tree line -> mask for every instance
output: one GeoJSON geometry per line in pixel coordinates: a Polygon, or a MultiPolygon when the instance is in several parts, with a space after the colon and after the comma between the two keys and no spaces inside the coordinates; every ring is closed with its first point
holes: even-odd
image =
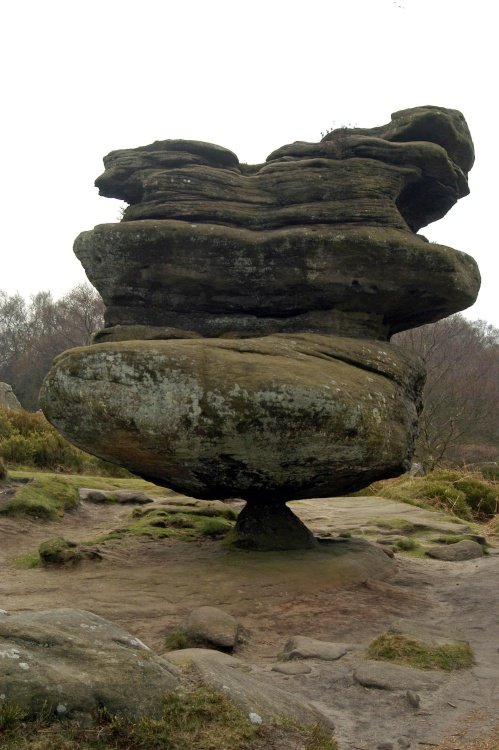
{"type": "Polygon", "coordinates": [[[471,322],[457,314],[436,323],[405,331],[394,336],[392,342],[403,348],[412,350],[422,357],[427,373],[423,396],[423,410],[420,416],[416,457],[427,470],[446,463],[469,465],[484,462],[499,462],[499,329],[481,320],[471,322]]]}
{"type": "MultiPolygon", "coordinates": [[[[415,458],[428,470],[446,463],[466,465],[488,461],[499,462],[499,330],[483,321],[470,322],[459,314],[438,322],[400,333],[393,337],[392,342],[421,356],[427,369],[427,378],[423,396],[424,407],[420,419],[420,429],[415,458]]],[[[80,284],[56,301],[49,291],[42,291],[26,300],[18,294],[12,296],[0,290],[0,380],[10,384],[25,409],[35,411],[38,407],[38,391],[54,357],[66,349],[90,343],[93,333],[103,327],[104,304],[97,291],[88,284],[80,284]]]]}
{"type": "Polygon", "coordinates": [[[55,300],[51,292],[43,290],[26,301],[20,294],[10,295],[0,290],[0,381],[9,383],[24,408],[30,411],[37,411],[39,389],[54,357],[66,349],[90,343],[93,333],[103,327],[104,305],[100,296],[90,284],[81,284],[76,286],[60,299],[55,300]]]}

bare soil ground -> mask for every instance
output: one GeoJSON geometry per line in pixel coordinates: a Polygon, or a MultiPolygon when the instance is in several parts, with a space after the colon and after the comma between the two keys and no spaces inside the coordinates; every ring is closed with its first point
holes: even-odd
{"type": "MultiPolygon", "coordinates": [[[[93,505],[84,501],[77,510],[52,523],[0,517],[0,607],[10,612],[57,607],[75,607],[90,610],[123,626],[161,654],[165,635],[179,624],[192,608],[201,605],[219,606],[239,618],[246,636],[236,655],[264,670],[270,681],[307,699],[320,702],[336,724],[336,735],[341,749],[408,748],[438,747],[447,738],[446,748],[465,748],[473,738],[482,741],[475,746],[497,750],[499,744],[485,738],[499,726],[499,557],[495,554],[467,562],[451,563],[397,556],[392,576],[377,578],[357,568],[353,574],[335,569],[327,555],[308,553],[232,553],[215,541],[190,542],[132,537],[101,544],[102,561],[86,561],[73,569],[21,568],[16,561],[37,548],[41,541],[60,535],[77,542],[91,540],[124,524],[131,509],[118,505],[93,505]],[[352,678],[356,666],[364,660],[363,651],[371,639],[402,619],[404,628],[423,638],[468,639],[475,653],[475,666],[465,673],[446,675],[437,692],[421,691],[419,708],[409,706],[405,690],[382,690],[362,687],[352,678]],[[311,661],[312,673],[290,677],[270,671],[288,637],[300,634],[327,641],[340,641],[352,644],[352,652],[337,662],[311,661]]],[[[345,510],[352,500],[343,505],[340,524],[335,518],[335,501],[322,500],[296,504],[294,509],[315,530],[362,527],[362,498],[355,498],[352,512],[345,510]]],[[[373,498],[365,499],[365,514],[373,513],[373,498]]],[[[397,518],[402,510],[390,509],[397,518]]],[[[441,514],[435,522],[445,523],[441,514]]]]}

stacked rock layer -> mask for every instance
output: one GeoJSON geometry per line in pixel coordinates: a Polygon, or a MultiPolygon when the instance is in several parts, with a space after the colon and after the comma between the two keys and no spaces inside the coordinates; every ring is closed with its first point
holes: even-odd
{"type": "Polygon", "coordinates": [[[443,216],[468,191],[467,174],[473,163],[473,144],[461,113],[431,106],[395,113],[388,125],[368,130],[342,129],[329,133],[320,143],[295,143],[276,150],[263,165],[242,165],[231,151],[211,144],[181,140],[159,141],[145,147],[113,152],[105,158],[105,172],[96,182],[101,194],[129,202],[121,223],[100,225],[76,238],[75,252],[106,303],[106,328],[97,335],[93,346],[67,351],[55,363],[42,389],[42,405],[49,419],[76,444],[150,479],[202,498],[243,496],[253,506],[280,505],[289,499],[339,494],[405,471],[412,455],[423,376],[419,361],[386,342],[394,332],[437,320],[472,304],[479,289],[479,271],[470,255],[426,241],[416,230],[443,216]]]}

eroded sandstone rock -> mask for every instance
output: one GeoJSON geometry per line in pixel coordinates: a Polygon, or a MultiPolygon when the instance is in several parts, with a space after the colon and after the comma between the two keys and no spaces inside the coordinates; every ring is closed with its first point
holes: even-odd
{"type": "Polygon", "coordinates": [[[76,609],[55,609],[43,611],[15,614],[0,618],[0,693],[4,701],[18,706],[32,716],[44,711],[54,712],[60,716],[90,714],[104,705],[111,714],[118,714],[137,719],[143,714],[160,716],[162,710],[164,694],[175,689],[178,682],[170,665],[122,628],[90,612],[76,609]]]}
{"type": "Polygon", "coordinates": [[[101,194],[129,202],[121,223],[101,225],[77,237],[74,250],[106,303],[106,328],[95,337],[95,346],[72,350],[57,359],[42,388],[41,401],[48,418],[78,446],[164,485],[199,498],[241,497],[248,501],[235,526],[241,545],[256,548],[315,547],[316,541],[283,505],[287,500],[352,492],[375,480],[400,474],[411,465],[423,374],[417,362],[386,342],[394,332],[437,320],[474,303],[479,287],[479,272],[473,259],[458,250],[428,242],[416,231],[445,214],[468,191],[467,174],[473,163],[473,144],[463,116],[456,111],[427,106],[395,113],[388,125],[367,129],[337,129],[317,143],[294,142],[273,152],[263,165],[244,165],[226,148],[197,141],[169,140],[110,153],[105,159],[105,172],[96,182],[101,194]]]}
{"type": "Polygon", "coordinates": [[[260,502],[274,502],[353,491],[377,479],[402,473],[409,465],[417,423],[417,406],[423,371],[415,358],[385,343],[315,335],[279,336],[254,339],[220,340],[207,339],[112,343],[72,349],[60,356],[45,381],[41,395],[45,413],[52,423],[77,445],[155,481],[203,499],[239,497],[260,502]]]}
{"type": "Polygon", "coordinates": [[[104,159],[106,170],[96,182],[101,194],[130,202],[122,223],[102,225],[77,237],[74,250],[105,300],[107,325],[147,326],[193,330],[204,336],[238,335],[249,336],[280,332],[316,332],[386,339],[396,331],[437,320],[472,304],[478,291],[479,274],[472,258],[448,247],[430,244],[415,231],[444,215],[460,197],[468,194],[467,173],[474,162],[473,143],[461,113],[436,107],[422,107],[393,114],[390,124],[369,130],[341,128],[326,135],[320,143],[296,142],[274,151],[263,165],[241,165],[234,154],[217,146],[194,141],[159,141],[143,147],[112,152],[104,159]]]}

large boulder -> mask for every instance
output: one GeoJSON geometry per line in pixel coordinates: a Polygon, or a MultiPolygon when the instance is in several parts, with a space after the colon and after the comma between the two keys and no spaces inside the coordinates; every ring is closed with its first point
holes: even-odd
{"type": "Polygon", "coordinates": [[[422,374],[417,360],[388,344],[314,335],[278,336],[255,339],[220,340],[206,339],[109,343],[69,350],[57,359],[42,388],[41,403],[49,420],[77,445],[106,459],[124,465],[133,472],[198,498],[242,497],[262,503],[347,493],[382,477],[397,475],[409,467],[415,435],[422,374]]]}
{"type": "Polygon", "coordinates": [[[120,627],[92,613],[76,609],[55,609],[0,617],[0,696],[3,701],[17,705],[33,716],[47,710],[62,716],[89,714],[104,705],[111,713],[137,718],[143,714],[160,716],[165,693],[174,690],[179,683],[170,664],[152,652],[147,646],[120,627]]]}
{"type": "Polygon", "coordinates": [[[8,383],[0,382],[0,408],[11,410],[21,410],[22,407],[15,394],[12,388],[8,383]]]}

